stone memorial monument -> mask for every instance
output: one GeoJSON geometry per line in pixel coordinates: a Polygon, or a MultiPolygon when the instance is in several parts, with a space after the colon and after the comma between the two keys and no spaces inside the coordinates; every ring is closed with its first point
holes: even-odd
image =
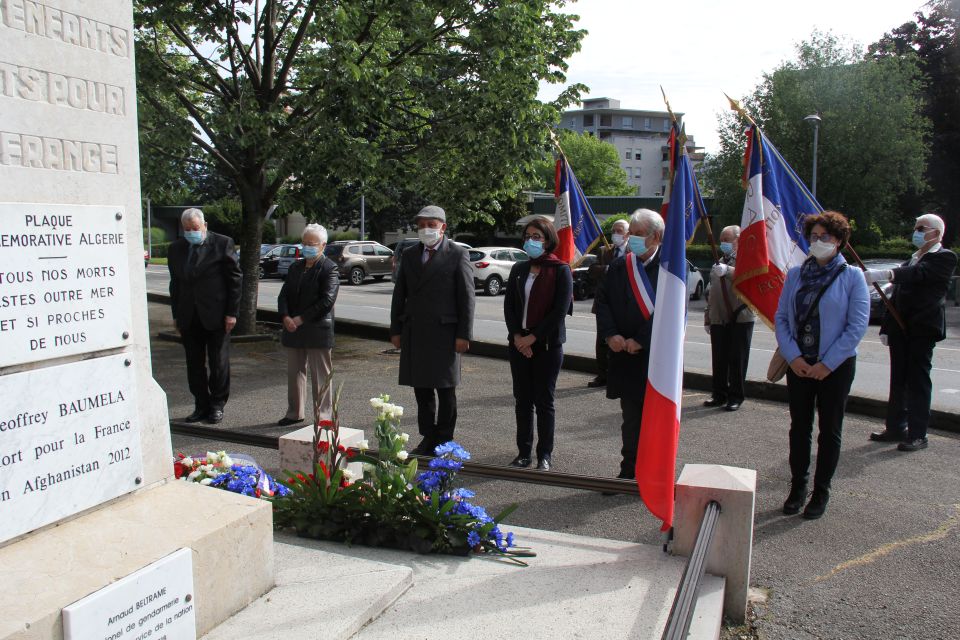
{"type": "Polygon", "coordinates": [[[269,589],[273,583],[271,511],[265,502],[172,480],[172,456],[165,396],[152,378],[143,265],[132,14],[131,0],[0,0],[0,408],[0,640],[63,638],[196,638],[269,589]]]}

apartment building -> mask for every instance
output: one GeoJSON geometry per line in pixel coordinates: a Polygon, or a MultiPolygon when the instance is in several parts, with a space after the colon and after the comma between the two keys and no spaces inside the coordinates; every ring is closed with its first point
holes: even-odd
{"type": "MultiPolygon", "coordinates": [[[[581,109],[564,111],[560,125],[564,129],[592,135],[611,143],[617,148],[621,165],[627,173],[628,183],[637,189],[636,195],[643,197],[662,196],[668,187],[670,117],[668,112],[620,108],[620,100],[609,98],[595,98],[582,101],[581,109]]],[[[686,144],[687,150],[696,165],[704,158],[695,145],[693,137],[688,130],[686,144]]],[[[683,113],[674,113],[682,125],[683,113]]]]}

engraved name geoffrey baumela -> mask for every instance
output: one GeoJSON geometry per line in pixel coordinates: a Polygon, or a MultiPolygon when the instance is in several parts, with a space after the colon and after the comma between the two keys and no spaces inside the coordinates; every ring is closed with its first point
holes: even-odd
{"type": "MultiPolygon", "coordinates": [[[[20,446],[14,450],[5,449],[0,458],[0,471],[27,463],[58,466],[56,462],[50,462],[45,458],[62,456],[65,451],[74,457],[80,457],[89,438],[95,441],[103,440],[108,444],[110,437],[128,433],[132,430],[131,420],[121,418],[98,423],[78,429],[67,437],[42,436],[37,438],[21,437],[20,446]]],[[[50,419],[67,419],[98,409],[102,409],[125,402],[126,398],[122,388],[57,403],[52,416],[50,410],[23,411],[14,416],[0,420],[0,439],[7,432],[28,433],[32,427],[44,427],[50,419]]],[[[109,466],[131,460],[130,446],[106,446],[98,446],[99,454],[106,453],[106,457],[79,462],[71,461],[65,466],[25,479],[21,495],[45,491],[51,487],[100,470],[102,465],[109,466]]],[[[0,493],[0,503],[10,499],[10,493],[5,490],[0,493]]]]}

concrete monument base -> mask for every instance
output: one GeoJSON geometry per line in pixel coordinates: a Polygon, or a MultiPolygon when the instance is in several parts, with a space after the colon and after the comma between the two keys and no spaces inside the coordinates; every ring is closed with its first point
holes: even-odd
{"type": "Polygon", "coordinates": [[[194,593],[198,637],[215,627],[274,586],[272,512],[270,503],[181,481],[172,481],[120,498],[106,507],[44,529],[0,549],[0,563],[4,578],[0,587],[0,640],[62,640],[63,632],[60,609],[183,547],[192,549],[194,593]]]}

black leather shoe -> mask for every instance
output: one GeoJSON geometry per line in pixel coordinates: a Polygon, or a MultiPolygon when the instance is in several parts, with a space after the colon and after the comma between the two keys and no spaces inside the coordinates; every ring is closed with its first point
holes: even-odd
{"type": "Polygon", "coordinates": [[[606,386],[607,382],[606,378],[598,376],[593,379],[587,383],[587,387],[594,388],[602,387],[606,386]]]}
{"type": "Polygon", "coordinates": [[[821,488],[815,487],[810,500],[803,512],[803,518],[810,520],[819,519],[825,512],[829,498],[829,491],[821,488]]]}
{"type": "Polygon", "coordinates": [[[726,404],[726,400],[714,397],[704,402],[703,406],[712,408],[721,406],[726,404]]]}
{"type": "Polygon", "coordinates": [[[538,459],[538,461],[536,469],[542,471],[549,471],[551,468],[551,460],[549,456],[545,456],[545,457],[538,459]]]}
{"type": "Polygon", "coordinates": [[[521,455],[517,455],[507,466],[518,468],[526,468],[530,466],[532,461],[530,457],[525,457],[521,455]]]}
{"type": "Polygon", "coordinates": [[[739,410],[741,403],[735,401],[731,401],[724,406],[725,410],[733,412],[739,410]]]}
{"type": "Polygon", "coordinates": [[[184,422],[191,423],[196,423],[204,420],[208,413],[208,410],[202,409],[195,409],[194,412],[187,416],[184,420],[184,422]]]}
{"type": "Polygon", "coordinates": [[[218,424],[222,422],[224,414],[222,409],[211,409],[208,414],[206,418],[206,422],[210,424],[218,424]]]}
{"type": "Polygon", "coordinates": [[[882,431],[876,432],[872,432],[869,437],[870,441],[885,442],[902,442],[907,439],[907,435],[906,431],[894,431],[889,429],[885,429],[882,431]]]}
{"type": "Polygon", "coordinates": [[[899,451],[908,452],[912,452],[927,448],[928,446],[928,441],[927,437],[908,440],[900,443],[897,448],[899,451]]]}
{"type": "Polygon", "coordinates": [[[277,422],[277,425],[283,427],[292,425],[304,422],[304,418],[296,419],[284,417],[277,422]]]}
{"type": "Polygon", "coordinates": [[[411,453],[422,456],[435,456],[435,446],[429,441],[425,439],[412,450],[411,453]]]}
{"type": "Polygon", "coordinates": [[[786,515],[794,515],[800,512],[806,498],[807,494],[806,484],[793,484],[787,498],[784,502],[782,511],[786,515]]]}
{"type": "Polygon", "coordinates": [[[621,470],[616,477],[619,479],[635,480],[635,475],[633,472],[621,470]]]}

